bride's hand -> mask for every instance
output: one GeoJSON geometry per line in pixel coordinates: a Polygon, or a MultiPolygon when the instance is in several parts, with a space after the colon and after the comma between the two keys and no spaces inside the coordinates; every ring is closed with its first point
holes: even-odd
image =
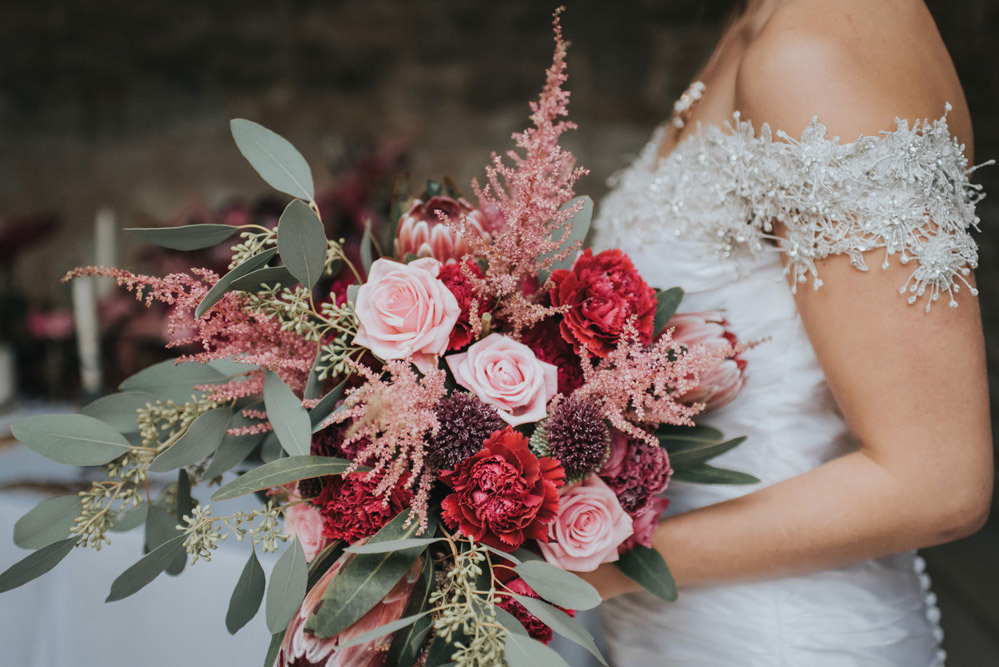
{"type": "Polygon", "coordinates": [[[588,572],[574,572],[572,573],[586,581],[596,588],[600,595],[602,600],[607,600],[623,594],[639,590],[639,585],[625,575],[612,563],[606,563],[599,566],[596,570],[588,572]]]}

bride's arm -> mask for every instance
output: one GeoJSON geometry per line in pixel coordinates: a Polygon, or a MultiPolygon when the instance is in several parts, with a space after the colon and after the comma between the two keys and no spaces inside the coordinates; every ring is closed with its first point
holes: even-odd
{"type": "MultiPolygon", "coordinates": [[[[801,285],[796,298],[803,322],[836,400],[862,448],[803,474],[733,500],[663,519],[653,539],[681,586],[784,575],[837,567],[871,558],[953,540],[977,531],[985,521],[991,499],[993,462],[984,348],[977,298],[964,291],[958,293],[959,308],[949,308],[946,295],[926,314],[922,303],[910,306],[897,290],[912,270],[893,257],[891,269],[881,271],[882,251],[868,261],[870,272],[857,271],[845,256],[835,256],[818,263],[824,286],[801,285]]],[[[737,102],[745,117],[799,133],[817,110],[833,134],[849,139],[894,126],[894,116],[939,117],[943,106],[940,89],[927,83],[935,74],[878,80],[869,68],[870,45],[858,44],[852,53],[848,43],[804,43],[784,36],[750,53],[740,73],[737,102]]],[[[610,565],[586,576],[608,598],[636,587],[610,565]]],[[[951,115],[959,137],[970,138],[962,99],[951,98],[958,107],[951,115]]]]}

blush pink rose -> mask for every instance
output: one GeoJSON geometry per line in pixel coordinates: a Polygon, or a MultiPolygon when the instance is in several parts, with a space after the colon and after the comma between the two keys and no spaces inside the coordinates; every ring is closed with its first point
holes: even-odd
{"type": "Polygon", "coordinates": [[[425,373],[435,364],[436,358],[447,350],[452,331],[461,314],[461,309],[456,298],[438,278],[441,264],[433,258],[422,258],[406,264],[386,259],[378,259],[371,265],[367,282],[358,289],[355,305],[360,327],[353,341],[367,348],[382,359],[409,359],[425,373]]]}
{"type": "Polygon", "coordinates": [[[323,534],[323,519],[317,510],[309,504],[305,503],[288,507],[284,512],[286,521],[290,528],[301,544],[307,561],[311,562],[326,544],[323,534]]]}
{"type": "Polygon", "coordinates": [[[496,408],[501,418],[513,426],[541,420],[547,415],[547,401],[557,393],[558,373],[556,366],[539,360],[529,347],[500,334],[494,333],[468,347],[468,351],[449,355],[445,359],[458,384],[469,390],[485,403],[496,408]]]}
{"type": "Polygon", "coordinates": [[[567,489],[561,494],[559,515],[549,529],[549,543],[537,542],[546,561],[566,570],[582,572],[593,571],[601,564],[618,560],[619,547],[633,535],[633,520],[622,508],[614,492],[596,474],[583,482],[567,489]]]}

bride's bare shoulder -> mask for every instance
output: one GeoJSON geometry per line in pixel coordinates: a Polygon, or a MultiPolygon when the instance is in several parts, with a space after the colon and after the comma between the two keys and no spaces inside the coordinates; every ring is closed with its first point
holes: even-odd
{"type": "Polygon", "coordinates": [[[799,134],[816,114],[832,134],[847,140],[895,127],[895,118],[940,118],[948,101],[954,108],[949,118],[954,135],[971,145],[970,121],[961,87],[949,56],[928,10],[921,0],[793,0],[781,8],[753,35],[740,65],[736,83],[736,107],[747,119],[786,131],[793,136],[799,134]]]}

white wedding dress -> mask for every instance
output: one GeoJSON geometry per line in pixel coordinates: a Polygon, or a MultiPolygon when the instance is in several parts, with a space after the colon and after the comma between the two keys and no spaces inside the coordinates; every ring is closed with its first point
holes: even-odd
{"type": "MultiPolygon", "coordinates": [[[[813,260],[847,252],[859,270],[867,270],[864,261],[903,262],[913,271],[902,296],[920,307],[944,308],[973,297],[963,278],[978,258],[969,227],[978,228],[974,208],[981,194],[968,180],[970,169],[944,118],[912,125],[900,120],[896,130],[842,144],[814,119],[799,141],[763,127],[757,132],[737,116],[725,127],[705,126],[663,159],[656,156],[665,128],[656,132],[637,160],[618,177],[594,224],[596,249],[619,247],[629,255],[648,282],[657,287],[682,286],[686,292],[681,311],[723,309],[741,340],[770,339],[747,352],[749,379],[743,392],[731,404],[703,419],[731,436],[749,436],[742,445],[714,460],[719,466],[747,472],[762,480],[757,486],[670,484],[671,514],[734,498],[811,469],[856,447],[836,406],[801,321],[784,273],[788,270],[803,289],[820,283],[813,260]],[[787,270],[769,237],[773,219],[785,223],[787,270]]],[[[678,603],[665,605],[645,592],[618,597],[599,607],[613,666],[620,667],[703,665],[734,667],[926,667],[944,664],[938,613],[921,558],[904,552],[842,569],[761,582],[697,587],[681,590],[678,603]]]]}

